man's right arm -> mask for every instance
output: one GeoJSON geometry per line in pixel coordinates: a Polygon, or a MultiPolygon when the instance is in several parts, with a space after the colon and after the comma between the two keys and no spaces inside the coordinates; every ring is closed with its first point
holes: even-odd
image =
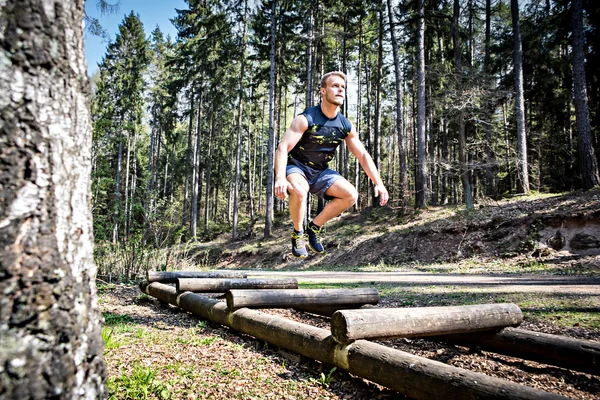
{"type": "Polygon", "coordinates": [[[308,121],[304,115],[297,115],[294,119],[280,141],[275,154],[275,196],[283,200],[287,197],[287,190],[293,190],[292,185],[286,180],[286,169],[288,153],[293,149],[300,140],[303,134],[308,128],[308,121]]]}

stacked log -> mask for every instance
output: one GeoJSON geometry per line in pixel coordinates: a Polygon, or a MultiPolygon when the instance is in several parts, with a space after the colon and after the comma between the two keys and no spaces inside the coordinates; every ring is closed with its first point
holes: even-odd
{"type": "Polygon", "coordinates": [[[233,289],[258,289],[262,290],[269,289],[298,289],[298,283],[296,279],[292,278],[268,279],[226,279],[204,278],[178,278],[176,284],[177,293],[187,291],[201,293],[224,293],[233,289]]]}
{"type": "Polygon", "coordinates": [[[242,272],[234,271],[212,271],[208,272],[196,271],[179,271],[169,272],[147,271],[146,276],[146,281],[149,283],[157,282],[164,283],[176,283],[177,279],[190,278],[246,278],[247,274],[242,272]]]}
{"type": "Polygon", "coordinates": [[[517,305],[509,303],[461,306],[402,308],[380,308],[361,310],[341,310],[332,315],[331,329],[334,339],[340,343],[346,344],[359,339],[384,339],[432,336],[492,330],[498,330],[507,327],[520,325],[523,320],[522,312],[517,305]]]}
{"type": "Polygon", "coordinates": [[[373,288],[360,288],[356,289],[300,289],[290,290],[286,289],[265,291],[263,290],[231,290],[226,293],[227,306],[232,311],[242,308],[294,308],[311,307],[316,308],[321,307],[342,306],[359,307],[365,304],[377,304],[380,298],[377,289],[373,288]]]}

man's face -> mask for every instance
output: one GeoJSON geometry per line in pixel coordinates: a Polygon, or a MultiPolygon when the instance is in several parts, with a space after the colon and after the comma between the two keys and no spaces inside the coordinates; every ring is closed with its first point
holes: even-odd
{"type": "Polygon", "coordinates": [[[333,75],[328,77],[325,88],[321,88],[320,90],[324,100],[328,102],[337,106],[341,106],[343,104],[345,96],[345,82],[343,78],[337,75],[333,75]]]}

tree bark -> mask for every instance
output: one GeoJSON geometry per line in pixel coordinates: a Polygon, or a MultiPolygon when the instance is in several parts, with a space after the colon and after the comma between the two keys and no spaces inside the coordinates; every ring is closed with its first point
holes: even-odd
{"type": "Polygon", "coordinates": [[[0,159],[0,186],[3,192],[0,207],[0,377],[0,398],[13,399],[59,398],[64,399],[94,399],[106,397],[100,318],[96,298],[91,211],[90,207],[91,125],[89,106],[90,89],[83,49],[84,1],[23,1],[8,0],[0,5],[0,92],[5,94],[0,99],[0,159]]]}

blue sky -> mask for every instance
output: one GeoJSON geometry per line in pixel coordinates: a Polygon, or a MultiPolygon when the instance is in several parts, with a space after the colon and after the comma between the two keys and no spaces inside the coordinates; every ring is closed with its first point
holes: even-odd
{"type": "MultiPolygon", "coordinates": [[[[118,25],[123,21],[124,17],[132,11],[138,14],[143,24],[146,37],[148,37],[158,24],[165,35],[170,34],[173,41],[176,37],[176,31],[169,19],[175,17],[176,13],[175,9],[183,9],[187,8],[186,3],[182,0],[120,0],[119,10],[118,13],[101,16],[96,7],[97,0],[87,0],[85,6],[86,12],[90,17],[98,18],[103,28],[108,31],[111,41],[114,41],[118,29],[118,25]]],[[[85,36],[85,54],[88,65],[88,75],[97,70],[97,65],[102,59],[106,51],[107,43],[103,42],[102,38],[92,35],[86,31],[85,36]]],[[[110,3],[115,3],[116,1],[107,0],[110,3]]]]}

